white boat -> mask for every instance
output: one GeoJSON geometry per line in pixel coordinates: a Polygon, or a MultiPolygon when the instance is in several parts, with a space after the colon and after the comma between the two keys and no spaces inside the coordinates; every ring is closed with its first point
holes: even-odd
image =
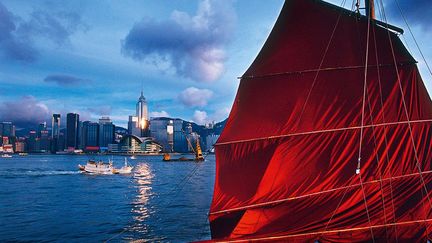
{"type": "Polygon", "coordinates": [[[129,158],[133,160],[137,159],[138,158],[134,155],[133,155],[129,158]]]}
{"type": "Polygon", "coordinates": [[[133,166],[129,166],[127,162],[127,160],[125,157],[124,166],[119,169],[115,169],[115,173],[116,172],[120,174],[128,174],[132,172],[133,166]]]}
{"type": "Polygon", "coordinates": [[[97,162],[93,160],[89,160],[86,165],[78,165],[79,169],[85,172],[95,174],[114,174],[116,173],[111,160],[107,163],[102,162],[104,161],[99,161],[97,162]]]}
{"type": "Polygon", "coordinates": [[[124,166],[119,169],[114,168],[112,160],[109,160],[108,163],[104,163],[103,161],[99,161],[89,160],[86,165],[80,165],[79,163],[78,168],[82,171],[87,173],[96,174],[103,174],[107,175],[112,174],[127,174],[131,173],[133,168],[132,166],[128,166],[127,160],[125,157],[125,162],[124,166]]]}
{"type": "Polygon", "coordinates": [[[6,154],[4,154],[0,157],[5,158],[12,158],[12,155],[6,154]]]}

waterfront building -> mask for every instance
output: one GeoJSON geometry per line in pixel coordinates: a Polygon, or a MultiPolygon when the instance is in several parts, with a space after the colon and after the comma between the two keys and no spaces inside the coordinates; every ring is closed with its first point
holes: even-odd
{"type": "Polygon", "coordinates": [[[54,114],[52,115],[51,132],[51,152],[54,153],[55,153],[60,150],[59,149],[58,142],[59,144],[60,126],[60,121],[61,115],[59,114],[54,114]]]}
{"type": "Polygon", "coordinates": [[[99,121],[99,146],[101,150],[107,150],[108,148],[108,144],[112,144],[114,143],[115,135],[115,127],[114,125],[109,117],[102,117],[99,121]]]}
{"type": "Polygon", "coordinates": [[[60,129],[58,143],[57,141],[58,150],[56,151],[64,151],[66,147],[65,148],[66,142],[66,129],[64,128],[62,129],[60,129]]]}
{"type": "Polygon", "coordinates": [[[67,114],[66,127],[66,147],[71,150],[74,149],[78,148],[78,130],[79,118],[79,114],[73,113],[69,113],[67,114]]]}
{"type": "Polygon", "coordinates": [[[29,138],[27,139],[28,151],[33,153],[40,152],[40,140],[37,136],[37,132],[35,130],[31,130],[29,133],[29,138]]]}
{"type": "Polygon", "coordinates": [[[92,151],[99,150],[99,124],[95,122],[86,121],[84,122],[83,123],[82,134],[84,143],[82,148],[86,151],[92,151]]]}
{"type": "Polygon", "coordinates": [[[172,144],[173,130],[172,120],[156,118],[155,118],[151,120],[150,125],[150,134],[153,139],[162,146],[162,151],[165,152],[172,152],[173,150],[172,144]]]}
{"type": "Polygon", "coordinates": [[[149,154],[153,154],[160,153],[162,150],[162,146],[155,141],[154,142],[153,138],[147,137],[140,137],[133,135],[125,135],[121,140],[119,144],[118,145],[118,152],[123,153],[128,153],[149,154]]]}
{"type": "Polygon", "coordinates": [[[188,146],[187,141],[185,136],[185,132],[183,130],[183,120],[178,119],[174,119],[176,120],[173,120],[173,150],[176,152],[182,152],[180,153],[188,152],[188,146]]]}
{"type": "Polygon", "coordinates": [[[140,137],[141,135],[141,131],[138,124],[138,117],[136,116],[129,116],[128,125],[128,134],[133,135],[140,137]]]}
{"type": "Polygon", "coordinates": [[[42,131],[47,131],[47,129],[46,122],[42,122],[38,124],[37,131],[37,137],[39,137],[40,139],[42,131]]]}
{"type": "Polygon", "coordinates": [[[15,127],[12,122],[2,122],[2,136],[5,137],[15,137],[15,127]]]}
{"type": "Polygon", "coordinates": [[[51,143],[49,136],[49,131],[47,130],[44,130],[40,131],[40,137],[38,138],[40,143],[40,151],[42,152],[46,152],[50,151],[50,141],[51,143]]]}
{"type": "Polygon", "coordinates": [[[9,137],[5,136],[3,137],[2,137],[1,141],[2,139],[2,145],[9,144],[9,137]]]}
{"type": "Polygon", "coordinates": [[[24,152],[26,151],[25,147],[25,143],[21,141],[17,141],[16,143],[15,141],[15,152],[20,153],[24,152]]]}

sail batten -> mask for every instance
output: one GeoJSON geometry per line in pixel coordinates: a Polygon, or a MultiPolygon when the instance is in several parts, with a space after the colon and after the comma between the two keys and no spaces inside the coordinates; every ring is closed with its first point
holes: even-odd
{"type": "Polygon", "coordinates": [[[261,51],[242,77],[234,103],[225,127],[216,145],[216,176],[214,194],[209,215],[212,238],[217,241],[239,241],[257,239],[264,241],[283,239],[278,237],[293,236],[287,241],[304,242],[361,242],[386,240],[391,241],[420,242],[432,236],[430,192],[432,188],[432,103],[413,58],[395,33],[366,18],[318,0],[291,0],[285,2],[278,20],[261,51]],[[359,157],[361,157],[361,184],[356,171],[359,157]],[[367,38],[368,24],[373,35],[367,38]],[[354,232],[346,232],[345,229],[361,229],[354,232]]]}
{"type": "MultiPolygon", "coordinates": [[[[246,76],[238,77],[241,79],[248,79],[259,78],[275,76],[284,75],[300,74],[314,72],[318,72],[337,71],[353,69],[363,69],[367,66],[362,65],[364,66],[357,66],[335,67],[331,67],[319,69],[313,69],[297,71],[274,73],[265,74],[258,76],[246,76]]],[[[367,69],[373,68],[381,68],[383,67],[394,68],[394,63],[389,64],[369,65],[368,64],[367,69]]],[[[396,65],[400,67],[408,65],[415,65],[419,62],[413,61],[411,62],[401,62],[396,65]]]]}
{"type": "MultiPolygon", "coordinates": [[[[321,133],[334,132],[360,129],[363,127],[361,126],[356,126],[354,127],[348,127],[332,129],[321,130],[306,132],[288,134],[280,135],[276,135],[272,136],[255,138],[244,140],[229,141],[223,142],[218,142],[213,146],[219,146],[233,144],[250,142],[254,142],[262,140],[267,140],[276,139],[295,136],[308,135],[321,133]]],[[[411,123],[412,124],[419,123],[432,122],[432,118],[427,120],[416,120],[406,121],[394,122],[384,123],[369,125],[364,125],[363,128],[371,128],[387,126],[391,126],[403,124],[407,124],[411,123]]]]}

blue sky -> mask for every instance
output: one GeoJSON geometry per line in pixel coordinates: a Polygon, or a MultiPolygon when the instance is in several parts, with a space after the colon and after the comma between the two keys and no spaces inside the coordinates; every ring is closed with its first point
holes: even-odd
{"type": "MultiPolygon", "coordinates": [[[[46,120],[54,113],[78,112],[83,119],[97,120],[101,116],[111,116],[117,125],[126,126],[128,115],[132,114],[142,86],[152,116],[172,116],[201,123],[226,119],[239,83],[237,77],[242,75],[258,53],[270,31],[283,4],[283,0],[177,0],[115,1],[95,0],[91,1],[69,0],[60,1],[48,0],[29,1],[19,0],[0,0],[0,120],[13,120],[19,125],[46,120]]],[[[432,60],[431,32],[432,8],[427,0],[418,0],[414,6],[407,0],[398,0],[402,7],[427,59],[432,60]]],[[[428,89],[432,91],[431,76],[428,72],[408,33],[404,35],[409,48],[418,61],[428,89]]],[[[391,22],[406,29],[393,0],[386,5],[391,22]]],[[[329,1],[339,5],[341,1],[329,1]]]]}

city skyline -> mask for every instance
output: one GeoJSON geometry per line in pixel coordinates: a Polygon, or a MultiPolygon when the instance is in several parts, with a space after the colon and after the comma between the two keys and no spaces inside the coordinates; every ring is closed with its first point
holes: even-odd
{"type": "MultiPolygon", "coordinates": [[[[0,26],[0,84],[2,88],[0,95],[0,120],[13,121],[18,127],[30,123],[35,124],[45,121],[51,123],[51,114],[58,113],[64,117],[68,112],[78,113],[83,120],[96,120],[102,116],[110,116],[120,127],[127,127],[128,116],[134,113],[134,105],[142,87],[148,102],[150,117],[166,116],[179,118],[201,124],[212,121],[221,121],[227,117],[239,83],[237,79],[254,59],[270,31],[283,4],[283,0],[265,1],[218,1],[212,0],[192,1],[180,0],[172,3],[153,1],[140,2],[66,1],[61,4],[49,1],[33,2],[0,0],[0,21],[5,24],[0,26]]],[[[424,43],[431,36],[430,19],[432,15],[416,15],[418,9],[430,9],[427,1],[417,1],[415,5],[400,0],[412,29],[419,43],[424,43]]],[[[428,90],[432,90],[431,77],[424,64],[396,7],[389,3],[388,21],[407,30],[404,36],[410,50],[418,61],[428,90]]],[[[432,59],[432,47],[422,46],[426,59],[432,59]]],[[[340,5],[340,1],[332,0],[334,4],[340,5]]],[[[350,2],[344,7],[351,8],[350,2]]]]}

